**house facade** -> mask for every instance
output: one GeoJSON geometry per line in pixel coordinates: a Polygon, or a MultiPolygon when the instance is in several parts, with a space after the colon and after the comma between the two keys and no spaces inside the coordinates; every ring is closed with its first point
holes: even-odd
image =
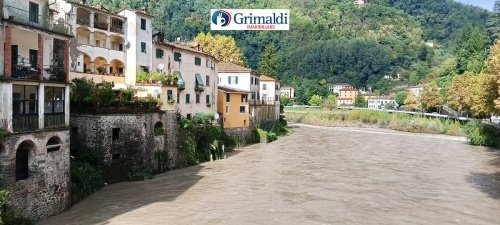
{"type": "Polygon", "coordinates": [[[397,106],[397,104],[394,98],[389,96],[379,96],[375,97],[370,97],[368,100],[368,108],[371,109],[376,109],[380,110],[381,109],[385,109],[385,105],[388,104],[392,105],[393,107],[396,106],[397,106]]]}
{"type": "Polygon", "coordinates": [[[263,75],[261,75],[260,82],[260,95],[261,101],[265,103],[263,104],[279,105],[280,97],[281,96],[280,91],[280,82],[277,80],[273,78],[263,75]]]}
{"type": "Polygon", "coordinates": [[[408,91],[413,93],[416,97],[420,97],[420,96],[423,92],[423,85],[419,85],[421,84],[413,86],[408,87],[408,91]]]}
{"type": "Polygon", "coordinates": [[[219,91],[217,103],[217,110],[222,120],[223,128],[227,129],[230,128],[244,128],[249,127],[250,123],[250,111],[249,96],[251,92],[244,90],[221,86],[219,86],[218,91],[219,91]]]}
{"type": "Polygon", "coordinates": [[[287,86],[285,86],[280,88],[280,93],[281,97],[282,97],[286,98],[291,99],[295,98],[295,89],[293,87],[287,86]]]}
{"type": "Polygon", "coordinates": [[[335,83],[337,84],[333,84],[329,86],[329,90],[334,94],[338,95],[340,94],[340,90],[343,89],[352,89],[353,87],[352,85],[345,83],[335,83]]]}
{"type": "Polygon", "coordinates": [[[353,105],[355,100],[358,93],[358,90],[353,88],[345,88],[339,90],[338,105],[341,106],[349,106],[353,105]]]}
{"type": "Polygon", "coordinates": [[[36,221],[58,213],[70,206],[69,146],[69,75],[69,45],[73,35],[70,24],[62,17],[48,9],[49,2],[45,0],[5,0],[0,3],[2,20],[0,53],[4,60],[0,60],[0,129],[10,133],[7,137],[0,138],[0,189],[5,189],[11,193],[7,203],[11,207],[19,210],[20,215],[36,221]]]}
{"type": "Polygon", "coordinates": [[[260,79],[260,75],[251,70],[251,69],[240,66],[231,62],[220,62],[218,74],[219,84],[221,86],[242,90],[249,91],[251,94],[250,99],[249,99],[252,104],[260,100],[260,85],[259,87],[260,79]]]}
{"type": "MultiPolygon", "coordinates": [[[[178,77],[177,86],[177,92],[173,92],[173,97],[176,101],[176,105],[175,110],[185,117],[190,118],[200,112],[204,112],[217,113],[217,108],[215,104],[217,99],[218,73],[218,62],[213,56],[200,50],[198,46],[192,46],[182,43],[177,43],[165,42],[162,37],[156,36],[154,43],[153,65],[152,67],[153,71],[160,71],[166,75],[172,75],[178,77]]],[[[170,95],[160,91],[161,95],[170,95]]]]}

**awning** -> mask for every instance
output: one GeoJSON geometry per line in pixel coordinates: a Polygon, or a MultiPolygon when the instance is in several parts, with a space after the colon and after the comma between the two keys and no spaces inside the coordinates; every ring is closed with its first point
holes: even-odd
{"type": "Polygon", "coordinates": [[[174,71],[174,73],[172,73],[178,77],[178,79],[177,84],[179,88],[184,88],[185,86],[185,81],[184,81],[182,76],[180,72],[181,71],[174,71]]]}
{"type": "Polygon", "coordinates": [[[196,78],[196,85],[199,86],[204,86],[204,83],[202,78],[200,74],[195,74],[196,78]]]}

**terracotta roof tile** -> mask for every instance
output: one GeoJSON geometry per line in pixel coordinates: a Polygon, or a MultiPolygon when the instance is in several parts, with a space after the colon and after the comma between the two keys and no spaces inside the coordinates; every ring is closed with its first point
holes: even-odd
{"type": "Polygon", "coordinates": [[[236,64],[231,62],[220,62],[219,65],[219,72],[251,72],[252,70],[236,64]]]}

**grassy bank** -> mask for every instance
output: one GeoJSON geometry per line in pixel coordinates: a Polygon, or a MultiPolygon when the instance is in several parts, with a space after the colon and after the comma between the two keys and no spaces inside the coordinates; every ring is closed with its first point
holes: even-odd
{"type": "Polygon", "coordinates": [[[308,110],[301,111],[288,111],[284,113],[288,121],[292,122],[323,126],[354,127],[374,127],[390,129],[401,131],[417,133],[443,134],[457,136],[465,136],[464,127],[462,123],[456,121],[437,118],[429,118],[398,113],[391,114],[383,111],[367,110],[340,110],[330,111],[308,110]]]}

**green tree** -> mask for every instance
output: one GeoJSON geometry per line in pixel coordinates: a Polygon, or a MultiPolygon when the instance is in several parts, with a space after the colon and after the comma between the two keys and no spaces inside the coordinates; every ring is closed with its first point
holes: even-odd
{"type": "Polygon", "coordinates": [[[335,95],[329,95],[321,105],[321,109],[322,108],[330,110],[337,107],[337,99],[335,95]]]}
{"type": "Polygon", "coordinates": [[[486,38],[482,31],[480,27],[476,26],[468,25],[464,29],[460,34],[457,39],[455,46],[455,52],[457,56],[457,71],[461,74],[467,71],[475,73],[481,72],[484,62],[483,52],[486,45],[486,38]]]}
{"type": "Polygon", "coordinates": [[[421,105],[420,102],[419,98],[411,91],[409,91],[407,97],[405,101],[405,109],[412,111],[416,111],[419,110],[421,105]]]}
{"type": "Polygon", "coordinates": [[[500,39],[500,0],[496,0],[494,4],[493,12],[490,15],[486,24],[487,26],[487,31],[490,43],[491,44],[493,44],[500,39]]]}
{"type": "Polygon", "coordinates": [[[276,46],[272,43],[265,46],[264,52],[261,57],[259,64],[259,72],[276,79],[278,78],[277,67],[277,50],[276,46]]]}
{"type": "Polygon", "coordinates": [[[405,103],[405,102],[408,95],[408,92],[406,91],[401,91],[397,93],[395,99],[396,103],[401,106],[406,104],[405,103]]]}
{"type": "Polygon", "coordinates": [[[322,101],[322,97],[318,95],[313,95],[309,100],[308,102],[310,106],[318,106],[320,105],[322,101]]]}
{"type": "Polygon", "coordinates": [[[439,89],[436,83],[437,82],[430,82],[423,85],[422,101],[422,105],[425,110],[428,111],[432,109],[437,109],[441,106],[443,101],[439,91],[439,89]]]}
{"type": "Polygon", "coordinates": [[[355,99],[354,104],[355,107],[363,108],[367,108],[368,106],[368,104],[363,95],[359,92],[358,92],[355,99]]]}

